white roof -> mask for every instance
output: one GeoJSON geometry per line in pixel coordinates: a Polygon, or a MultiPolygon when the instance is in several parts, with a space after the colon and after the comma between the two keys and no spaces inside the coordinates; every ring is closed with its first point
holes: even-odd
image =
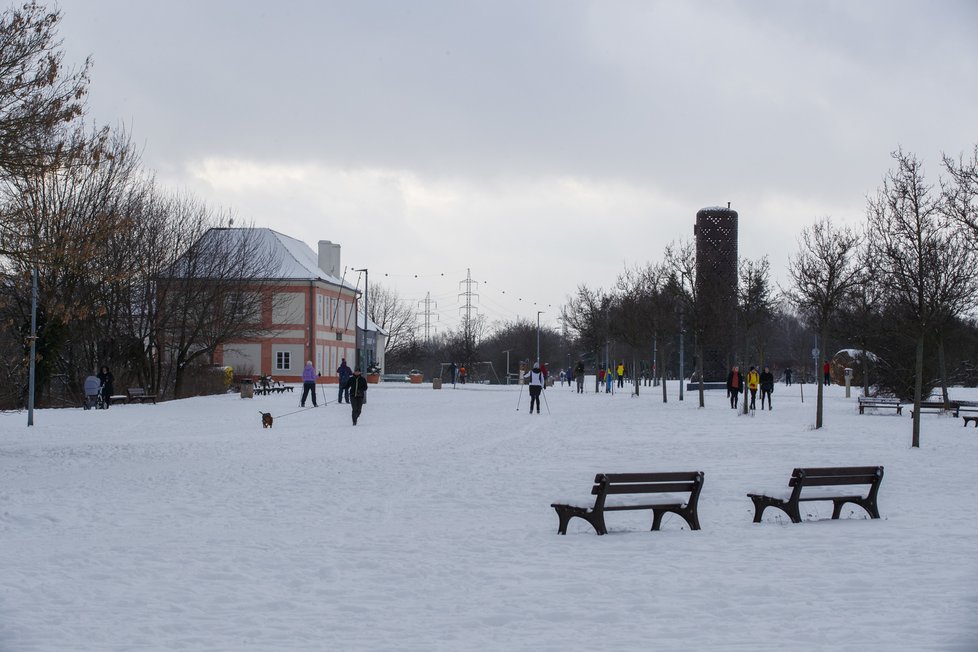
{"type": "Polygon", "coordinates": [[[311,247],[301,241],[267,228],[236,228],[212,228],[202,236],[201,241],[205,243],[209,239],[218,237],[243,239],[246,235],[255,238],[255,242],[248,244],[259,250],[268,253],[274,262],[274,270],[266,277],[271,280],[292,280],[303,281],[318,280],[351,290],[358,290],[355,286],[320,269],[318,265],[318,257],[311,247]]]}
{"type": "Polygon", "coordinates": [[[389,333],[384,329],[375,323],[373,320],[367,319],[367,325],[365,328],[365,315],[359,311],[358,316],[357,326],[360,330],[373,331],[377,332],[382,335],[387,336],[389,333]]]}

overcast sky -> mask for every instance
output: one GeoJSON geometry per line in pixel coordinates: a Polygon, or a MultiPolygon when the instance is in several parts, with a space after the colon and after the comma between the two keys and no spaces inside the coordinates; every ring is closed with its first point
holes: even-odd
{"type": "Polygon", "coordinates": [[[867,195],[876,190],[897,146],[920,155],[936,183],[941,152],[957,156],[978,144],[978,4],[972,0],[891,1],[616,2],[612,1],[366,2],[63,0],[61,34],[70,61],[93,57],[89,117],[101,123],[126,125],[144,151],[144,164],[175,190],[189,189],[213,205],[316,246],[321,238],[342,244],[342,265],[369,269],[371,278],[396,288],[412,305],[429,293],[437,302],[441,329],[457,325],[460,283],[469,267],[478,287],[480,309],[492,320],[537,319],[556,325],[559,309],[580,284],[608,288],[625,267],[660,260],[667,243],[690,238],[697,209],[729,203],[740,213],[740,257],[768,257],[779,280],[801,230],[820,217],[861,225],[867,195]]]}

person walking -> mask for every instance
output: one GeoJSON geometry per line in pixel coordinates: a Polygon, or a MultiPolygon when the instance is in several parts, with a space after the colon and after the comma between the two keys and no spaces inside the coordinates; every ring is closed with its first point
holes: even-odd
{"type": "Polygon", "coordinates": [[[831,369],[830,364],[828,360],[826,360],[823,365],[823,384],[827,386],[831,385],[831,369]]]}
{"type": "Polygon", "coordinates": [[[534,363],[533,368],[524,375],[524,379],[529,379],[530,413],[533,413],[534,403],[536,406],[536,413],[540,414],[540,396],[544,388],[545,379],[538,363],[534,363]]]}
{"type": "Polygon", "coordinates": [[[623,388],[623,384],[625,371],[624,363],[619,362],[616,369],[617,373],[617,379],[618,385],[617,383],[618,388],[623,388]]]}
{"type": "Polygon", "coordinates": [[[339,380],[338,403],[342,404],[345,396],[348,405],[350,402],[350,393],[347,386],[353,374],[351,369],[347,364],[346,359],[342,357],[340,366],[336,369],[339,380]]]}
{"type": "Polygon", "coordinates": [[[462,365],[459,370],[459,376],[460,384],[465,385],[466,383],[466,368],[462,365]]]}
{"type": "Polygon", "coordinates": [[[100,388],[103,399],[103,407],[106,409],[111,405],[111,398],[114,394],[114,377],[108,366],[102,366],[98,375],[98,378],[100,382],[100,388]]]}
{"type": "Polygon", "coordinates": [[[749,409],[754,410],[756,409],[756,397],[760,381],[759,375],[755,367],[751,366],[747,375],[747,384],[750,394],[750,400],[749,409]]]}
{"type": "Polygon", "coordinates": [[[302,376],[303,382],[303,391],[300,403],[300,407],[305,407],[307,396],[311,394],[313,407],[318,407],[316,392],[316,381],[318,374],[313,366],[312,361],[307,361],[303,370],[302,376]]]}
{"type": "Polygon", "coordinates": [[[762,404],[761,409],[764,409],[765,398],[766,396],[769,412],[772,408],[771,399],[774,387],[774,376],[768,366],[764,366],[764,370],[760,375],[760,382],[761,400],[762,404]]]}
{"type": "Polygon", "coordinates": [[[352,407],[352,422],[355,427],[361,414],[368,386],[366,378],[362,376],[360,369],[356,368],[346,383],[346,388],[348,392],[348,402],[352,407]]]}
{"type": "Polygon", "coordinates": [[[785,381],[786,386],[792,386],[792,369],[789,367],[785,369],[784,375],[785,381]]]}
{"type": "Polygon", "coordinates": [[[613,386],[614,382],[614,378],[613,371],[610,364],[605,373],[606,393],[612,393],[613,386]]]}
{"type": "Polygon", "coordinates": [[[730,399],[730,407],[736,409],[738,404],[739,393],[744,392],[744,382],[743,377],[739,370],[739,366],[733,366],[731,371],[728,375],[726,383],[727,394],[730,399]]]}
{"type": "Polygon", "coordinates": [[[583,362],[579,361],[575,369],[574,374],[575,379],[577,384],[577,393],[584,393],[584,384],[585,368],[583,362]]]}

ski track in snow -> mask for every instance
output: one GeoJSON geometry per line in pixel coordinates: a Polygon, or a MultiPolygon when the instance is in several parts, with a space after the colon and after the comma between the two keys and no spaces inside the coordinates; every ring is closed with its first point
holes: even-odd
{"type": "MultiPolygon", "coordinates": [[[[683,650],[978,650],[978,563],[974,554],[978,504],[973,476],[978,434],[947,415],[922,414],[922,448],[910,449],[910,419],[886,413],[861,415],[839,386],[828,389],[825,429],[814,431],[814,390],[809,384],[803,405],[796,388],[777,387],[775,410],[739,417],[715,391],[700,411],[693,391],[680,403],[672,382],[668,404],[661,403],[661,388],[641,387],[641,396],[578,394],[561,386],[546,390],[543,415],[527,414],[528,396],[516,387],[470,387],[432,391],[431,386],[372,386],[360,425],[351,426],[349,406],[332,404],[294,414],[297,398],[288,394],[244,400],[230,394],[149,405],[115,406],[108,411],[38,410],[33,428],[25,427],[26,413],[0,413],[0,648],[5,652],[80,650],[576,650],[603,648],[683,650]],[[648,512],[611,513],[609,536],[599,537],[579,518],[561,538],[550,502],[566,496],[587,497],[595,472],[704,470],[698,533],[670,514],[660,532],[650,533],[648,512]],[[831,503],[804,503],[806,523],[795,525],[773,508],[757,526],[747,492],[762,487],[783,491],[794,466],[831,466],[884,464],[878,522],[853,505],[831,522],[831,503]],[[272,430],[262,429],[258,410],[279,415],[272,430]]],[[[953,397],[977,399],[978,390],[956,389],[953,397]]]]}

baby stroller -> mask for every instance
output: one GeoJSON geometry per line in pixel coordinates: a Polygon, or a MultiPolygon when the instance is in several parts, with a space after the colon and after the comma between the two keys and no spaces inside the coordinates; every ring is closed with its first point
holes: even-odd
{"type": "Polygon", "coordinates": [[[101,390],[101,382],[98,377],[93,375],[87,377],[84,383],[85,400],[83,409],[88,410],[92,408],[101,409],[105,408],[105,402],[103,394],[101,390]]]}

